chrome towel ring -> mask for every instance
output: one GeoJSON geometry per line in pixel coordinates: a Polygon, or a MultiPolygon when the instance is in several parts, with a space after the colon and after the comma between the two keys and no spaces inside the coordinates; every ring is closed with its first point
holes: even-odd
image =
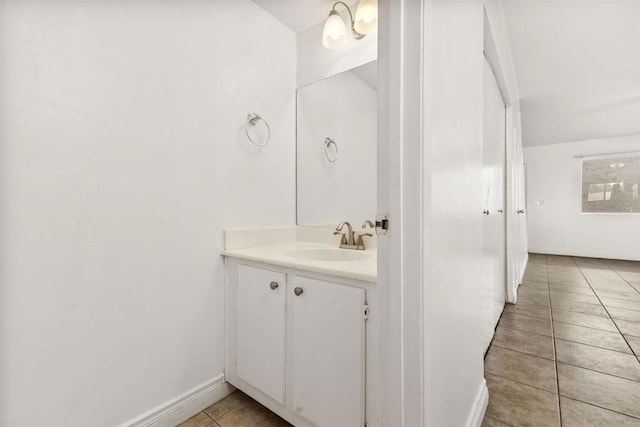
{"type": "Polygon", "coordinates": [[[248,113],[245,125],[245,133],[250,142],[256,146],[261,147],[267,145],[270,139],[271,135],[271,130],[269,124],[261,116],[256,113],[248,113]],[[261,121],[262,121],[266,127],[267,131],[267,137],[263,143],[259,143],[253,140],[251,136],[250,137],[249,126],[253,127],[257,125],[257,123],[261,121]]]}
{"type": "Polygon", "coordinates": [[[337,161],[338,155],[338,147],[336,143],[332,138],[326,137],[324,142],[325,148],[325,156],[330,163],[334,163],[337,161]],[[332,145],[333,145],[335,153],[332,157],[330,154],[332,145]]]}

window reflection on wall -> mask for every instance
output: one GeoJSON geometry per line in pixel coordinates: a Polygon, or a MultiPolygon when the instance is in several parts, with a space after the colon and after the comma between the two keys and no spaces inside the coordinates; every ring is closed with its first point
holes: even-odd
{"type": "Polygon", "coordinates": [[[640,155],[629,155],[625,156],[582,160],[582,212],[621,213],[640,213],[640,207],[639,189],[640,183],[640,155]]]}

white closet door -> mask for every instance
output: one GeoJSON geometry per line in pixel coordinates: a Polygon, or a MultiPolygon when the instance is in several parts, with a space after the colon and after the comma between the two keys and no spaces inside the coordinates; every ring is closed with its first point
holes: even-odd
{"type": "Polygon", "coordinates": [[[483,147],[483,195],[485,212],[483,226],[483,297],[483,306],[485,314],[485,349],[488,348],[501,313],[506,299],[506,205],[505,200],[506,114],[505,106],[494,75],[488,63],[485,58],[484,72],[483,147]]]}

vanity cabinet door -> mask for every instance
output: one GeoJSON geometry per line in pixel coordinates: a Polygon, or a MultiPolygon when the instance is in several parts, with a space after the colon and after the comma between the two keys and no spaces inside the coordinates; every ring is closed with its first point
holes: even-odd
{"type": "Polygon", "coordinates": [[[264,269],[240,265],[238,269],[237,281],[236,326],[236,375],[283,405],[285,396],[286,329],[286,316],[285,306],[286,298],[286,281],[285,274],[264,269]]]}
{"type": "Polygon", "coordinates": [[[293,411],[320,427],[360,427],[364,425],[364,386],[365,360],[364,356],[365,320],[365,293],[363,289],[317,280],[293,276],[288,288],[291,314],[290,351],[290,398],[293,411]]]}

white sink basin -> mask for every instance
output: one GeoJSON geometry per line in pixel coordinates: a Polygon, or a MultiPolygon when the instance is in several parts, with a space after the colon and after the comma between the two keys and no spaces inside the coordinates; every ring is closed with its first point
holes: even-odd
{"type": "Polygon", "coordinates": [[[371,252],[345,249],[323,248],[308,248],[304,249],[297,249],[287,252],[286,255],[298,259],[318,261],[357,261],[369,258],[372,254],[371,252]]]}

